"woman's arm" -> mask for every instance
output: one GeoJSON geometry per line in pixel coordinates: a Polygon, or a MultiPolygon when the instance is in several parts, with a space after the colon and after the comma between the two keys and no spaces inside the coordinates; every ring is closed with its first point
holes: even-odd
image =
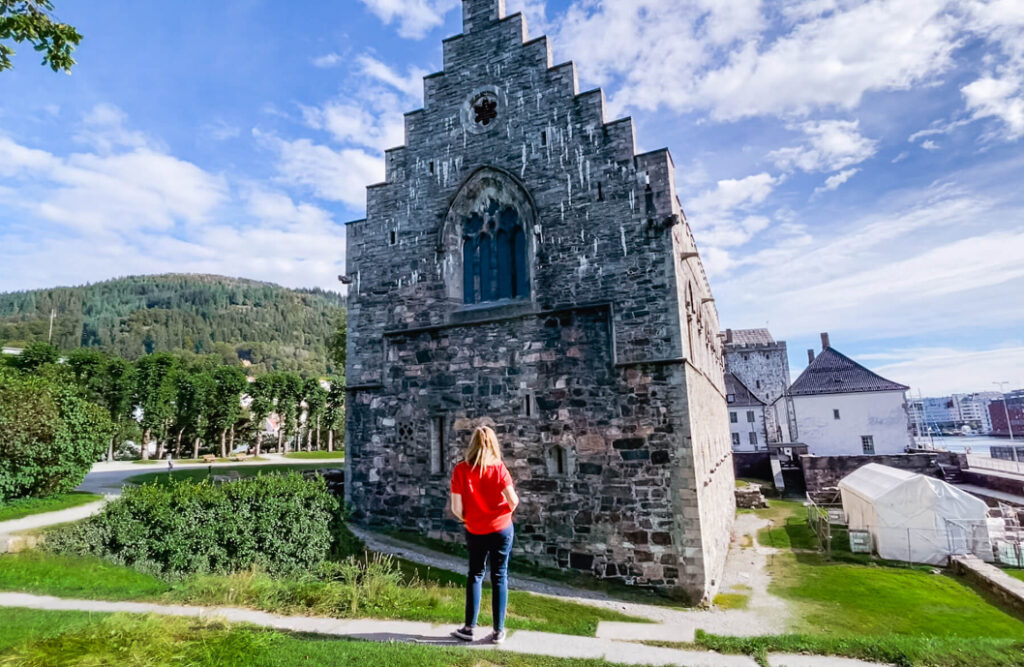
{"type": "Polygon", "coordinates": [[[451,496],[451,511],[459,520],[464,522],[464,509],[462,495],[454,492],[451,496]]]}
{"type": "Polygon", "coordinates": [[[503,489],[502,493],[505,499],[508,503],[514,512],[520,502],[520,500],[512,484],[510,484],[503,489]]]}

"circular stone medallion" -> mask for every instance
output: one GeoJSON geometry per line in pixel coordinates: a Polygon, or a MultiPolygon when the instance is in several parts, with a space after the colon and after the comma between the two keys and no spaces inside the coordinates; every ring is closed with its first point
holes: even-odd
{"type": "Polygon", "coordinates": [[[493,87],[487,87],[476,92],[467,99],[461,110],[461,117],[463,125],[470,132],[479,134],[491,130],[499,124],[500,117],[502,110],[497,89],[493,87]]]}

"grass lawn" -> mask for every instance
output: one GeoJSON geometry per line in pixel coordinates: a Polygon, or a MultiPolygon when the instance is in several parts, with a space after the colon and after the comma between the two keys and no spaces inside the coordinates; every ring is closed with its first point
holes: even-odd
{"type": "Polygon", "coordinates": [[[795,501],[771,500],[767,509],[750,510],[758,516],[771,521],[771,525],[760,530],[757,535],[758,544],[781,549],[818,549],[817,538],[806,522],[806,511],[802,503],[795,501]]]}
{"type": "Polygon", "coordinates": [[[0,555],[0,591],[34,593],[55,596],[112,600],[154,599],[170,590],[170,585],[154,577],[142,574],[132,569],[111,564],[95,558],[60,556],[31,550],[13,554],[0,555]]]}
{"type": "Polygon", "coordinates": [[[152,616],[108,615],[28,610],[4,610],[11,613],[13,623],[0,628],[0,660],[3,664],[60,665],[208,665],[212,666],[387,665],[394,667],[471,667],[482,664],[506,667],[604,667],[612,664],[599,660],[570,660],[492,651],[484,653],[468,649],[434,647],[405,643],[373,643],[269,631],[242,625],[229,625],[215,621],[152,616]]]}
{"type": "MultiPolygon", "coordinates": [[[[224,458],[218,457],[212,462],[217,463],[235,463],[243,465],[250,462],[260,462],[270,460],[263,457],[250,457],[242,461],[238,461],[232,458],[224,458]]],[[[166,465],[166,459],[157,459],[141,460],[132,460],[132,464],[143,465],[148,465],[161,464],[166,465]]],[[[203,464],[208,462],[200,458],[198,459],[173,459],[174,464],[203,464]]]]}
{"type": "MultiPolygon", "coordinates": [[[[403,561],[398,563],[396,576],[353,576],[347,581],[328,581],[312,578],[279,578],[248,572],[227,576],[217,575],[199,576],[172,584],[127,568],[90,558],[58,556],[36,551],[0,556],[0,590],[24,592],[69,597],[114,600],[134,600],[214,606],[240,606],[293,615],[309,614],[342,618],[390,618],[460,624],[464,606],[464,577],[403,561]]],[[[509,595],[507,624],[510,629],[530,629],[593,637],[599,621],[645,621],[613,611],[512,590],[509,595]]],[[[490,623],[490,590],[484,592],[479,625],[486,628],[490,623]]]]}
{"type": "Polygon", "coordinates": [[[1020,569],[1008,569],[1004,571],[1010,576],[1020,580],[1024,582],[1024,570],[1020,569]]]}
{"type": "Polygon", "coordinates": [[[0,503],[0,521],[5,521],[18,519],[31,515],[62,510],[102,500],[102,496],[89,493],[72,492],[67,494],[60,494],[43,498],[27,498],[15,500],[7,503],[0,503]]]}
{"type": "Polygon", "coordinates": [[[336,451],[332,452],[324,451],[301,451],[299,452],[292,452],[284,455],[284,458],[291,459],[310,459],[314,460],[319,459],[344,459],[344,451],[336,451]]]}
{"type": "MultiPolygon", "coordinates": [[[[281,464],[248,466],[244,463],[232,466],[220,466],[212,469],[212,475],[226,475],[232,472],[236,472],[243,477],[252,477],[262,474],[278,474],[305,470],[338,467],[325,463],[295,464],[281,464]]],[[[177,469],[171,472],[165,471],[141,474],[129,478],[125,481],[136,484],[145,484],[155,482],[166,485],[170,479],[200,481],[211,475],[209,468],[192,468],[190,469],[177,469]]]]}

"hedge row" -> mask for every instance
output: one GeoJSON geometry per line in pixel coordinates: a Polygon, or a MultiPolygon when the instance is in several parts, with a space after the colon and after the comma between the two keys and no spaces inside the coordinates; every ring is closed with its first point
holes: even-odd
{"type": "Polygon", "coordinates": [[[96,556],[165,578],[175,578],[194,573],[225,573],[254,568],[278,575],[313,569],[329,555],[339,530],[343,530],[338,504],[321,479],[306,480],[298,474],[258,476],[224,484],[184,481],[165,486],[149,485],[125,489],[123,496],[89,520],[49,533],[45,547],[52,552],[96,556]]]}

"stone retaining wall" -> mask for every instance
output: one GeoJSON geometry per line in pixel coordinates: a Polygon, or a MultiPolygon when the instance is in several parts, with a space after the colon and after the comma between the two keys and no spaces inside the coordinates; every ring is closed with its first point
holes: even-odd
{"type": "Polygon", "coordinates": [[[998,568],[988,564],[973,556],[957,556],[950,559],[952,569],[995,596],[1019,614],[1024,615],[1024,582],[1010,576],[998,568]]]}
{"type": "Polygon", "coordinates": [[[836,499],[838,483],[844,477],[865,465],[875,463],[942,479],[940,465],[964,470],[967,466],[966,455],[952,452],[929,452],[896,455],[854,456],[804,456],[800,458],[806,484],[808,495],[817,502],[830,502],[836,499]]]}

